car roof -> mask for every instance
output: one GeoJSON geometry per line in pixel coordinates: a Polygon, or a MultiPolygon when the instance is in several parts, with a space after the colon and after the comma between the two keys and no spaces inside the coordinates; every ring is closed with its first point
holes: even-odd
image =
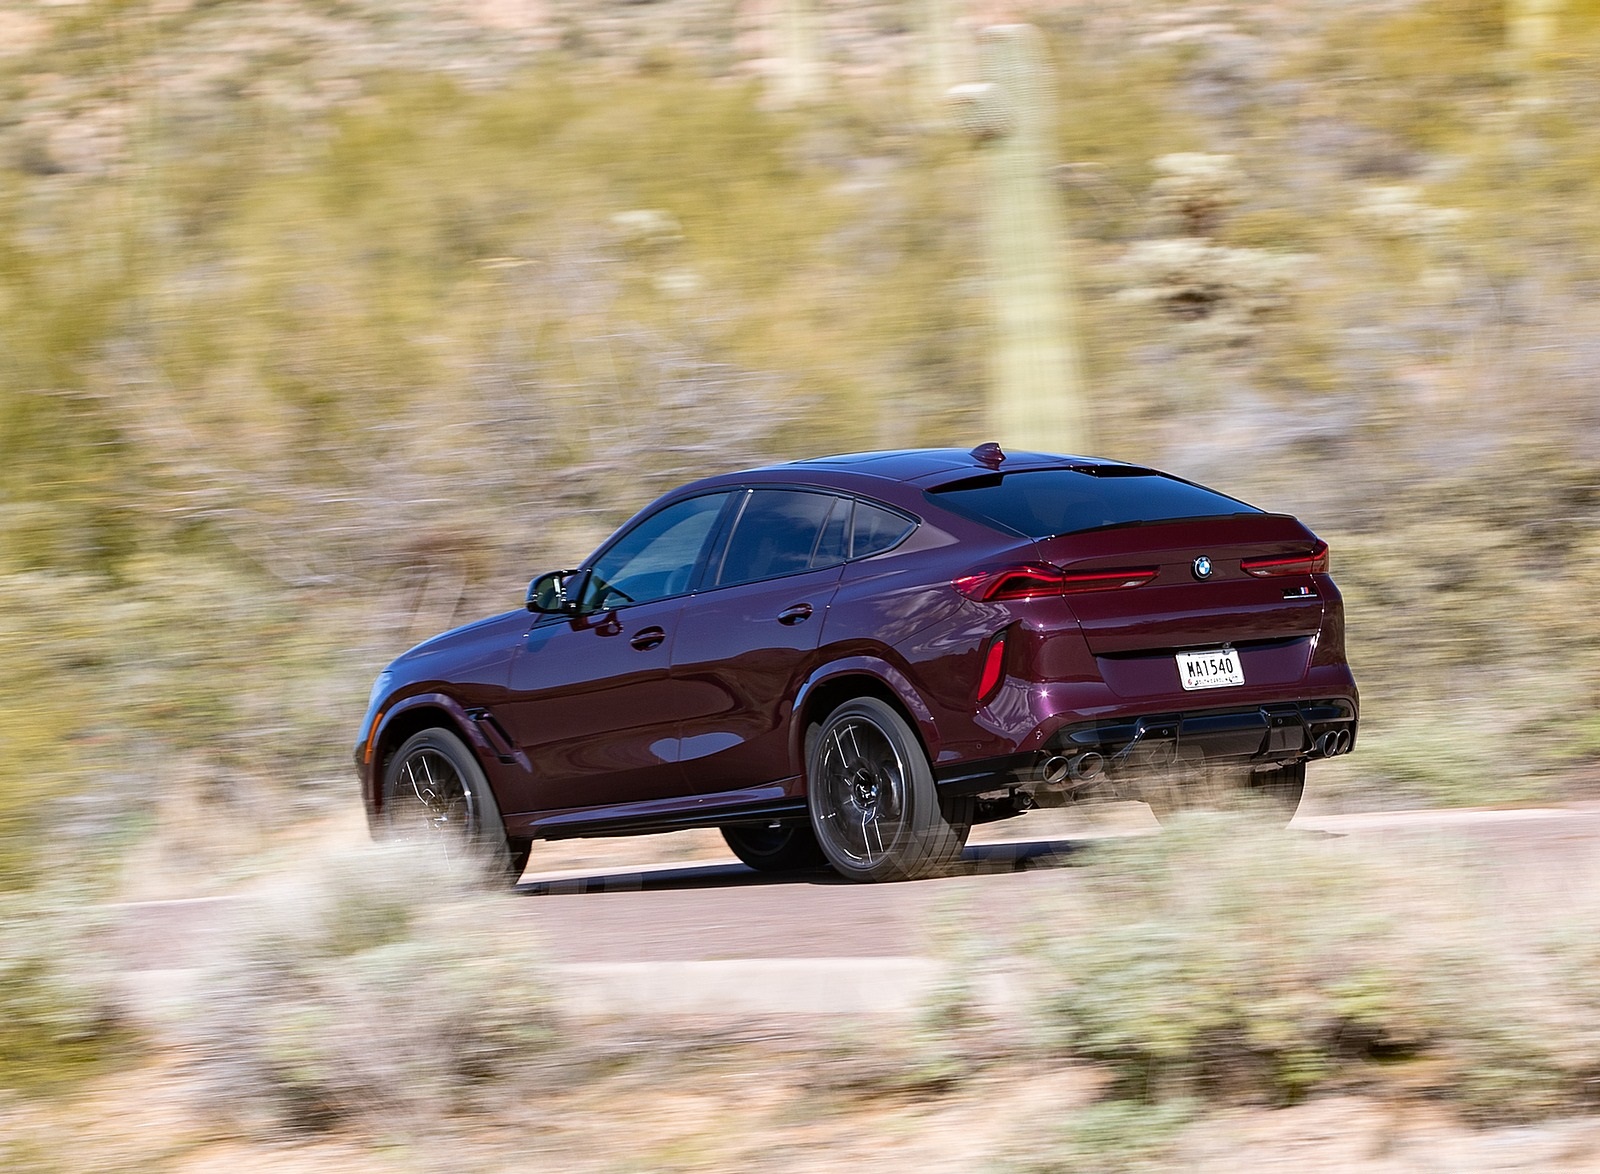
{"type": "Polygon", "coordinates": [[[988,443],[970,450],[940,448],[875,451],[804,459],[751,471],[764,473],[842,471],[925,487],[993,472],[1005,473],[1028,469],[1120,465],[1124,463],[1105,459],[1028,451],[1004,452],[998,444],[988,443]]]}
{"type": "Polygon", "coordinates": [[[821,456],[714,475],[678,486],[659,497],[626,521],[595,550],[595,556],[606,549],[617,537],[643,517],[670,503],[707,493],[761,485],[802,487],[865,496],[917,514],[927,505],[922,492],[989,474],[1045,469],[1115,467],[1153,473],[1145,467],[1109,459],[1023,451],[1007,453],[991,442],[970,449],[942,448],[888,450],[821,456]]]}

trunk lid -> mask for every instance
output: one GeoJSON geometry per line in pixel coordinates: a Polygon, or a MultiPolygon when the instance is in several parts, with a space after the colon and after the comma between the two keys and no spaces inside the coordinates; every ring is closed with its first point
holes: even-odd
{"type": "Polygon", "coordinates": [[[1318,540],[1302,523],[1287,515],[1254,513],[1107,527],[1044,539],[1037,543],[1042,559],[1072,572],[1155,567],[1157,575],[1136,588],[1070,595],[1069,601],[1091,650],[1098,656],[1163,653],[1189,649],[1289,640],[1314,635],[1321,627],[1325,603],[1315,575],[1308,572],[1259,577],[1244,570],[1243,561],[1291,556],[1309,551],[1318,540]],[[1210,575],[1202,576],[1196,568],[1198,559],[1209,560],[1210,575]]]}

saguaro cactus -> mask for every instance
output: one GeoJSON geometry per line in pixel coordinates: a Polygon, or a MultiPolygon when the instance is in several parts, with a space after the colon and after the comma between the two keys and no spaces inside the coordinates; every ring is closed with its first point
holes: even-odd
{"type": "Polygon", "coordinates": [[[1519,59],[1519,66],[1527,68],[1536,64],[1539,57],[1554,47],[1564,0],[1507,0],[1506,14],[1508,43],[1519,59]]]}
{"type": "Polygon", "coordinates": [[[976,136],[985,158],[983,216],[992,322],[990,412],[991,434],[1005,446],[1082,452],[1090,447],[1081,354],[1069,281],[1064,219],[1049,173],[1052,162],[1053,91],[1041,33],[1027,24],[989,26],[979,36],[979,59],[984,83],[951,91],[963,119],[976,136]]]}
{"type": "Polygon", "coordinates": [[[816,7],[817,0],[778,0],[778,7],[775,13],[777,56],[769,90],[769,99],[775,106],[788,107],[815,101],[824,89],[824,71],[822,21],[816,7]]]}
{"type": "Polygon", "coordinates": [[[947,97],[965,71],[962,50],[965,38],[958,40],[956,32],[957,0],[916,0],[922,41],[918,106],[936,121],[948,117],[947,97]]]}
{"type": "Polygon", "coordinates": [[[1564,0],[1506,0],[1506,37],[1513,65],[1522,78],[1526,96],[1536,105],[1548,100],[1547,58],[1557,47],[1561,14],[1564,7],[1564,0]]]}

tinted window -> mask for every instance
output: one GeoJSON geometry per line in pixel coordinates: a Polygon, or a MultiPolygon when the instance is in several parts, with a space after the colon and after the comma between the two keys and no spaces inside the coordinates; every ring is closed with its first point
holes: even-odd
{"type": "Polygon", "coordinates": [[[858,559],[886,551],[899,543],[915,528],[915,523],[894,512],[861,502],[857,504],[855,512],[851,557],[858,559]]]}
{"type": "Polygon", "coordinates": [[[819,568],[843,563],[848,557],[848,543],[849,529],[854,501],[844,498],[835,498],[811,559],[810,567],[819,568]]]}
{"type": "Polygon", "coordinates": [[[713,494],[680,501],[644,519],[620,538],[595,560],[584,610],[591,610],[661,599],[687,591],[696,564],[702,554],[727,495],[713,494]]]}
{"type": "Polygon", "coordinates": [[[1037,470],[973,478],[930,492],[938,503],[968,516],[1036,539],[1108,526],[1185,518],[1261,512],[1237,500],[1165,475],[1144,470],[1112,468],[1091,472],[1071,469],[1037,470]]]}
{"type": "Polygon", "coordinates": [[[716,583],[720,586],[775,577],[843,561],[843,518],[849,504],[831,495],[787,490],[753,490],[749,496],[735,524],[724,553],[716,583]]]}

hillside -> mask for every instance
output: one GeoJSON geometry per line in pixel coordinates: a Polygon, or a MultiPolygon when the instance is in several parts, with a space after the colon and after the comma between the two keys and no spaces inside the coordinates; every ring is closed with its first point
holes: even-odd
{"type": "MultiPolygon", "coordinates": [[[[346,745],[370,673],[413,638],[514,602],[531,573],[573,559],[657,490],[691,474],[820,450],[983,440],[982,182],[975,151],[931,93],[929,4],[822,4],[815,39],[827,64],[810,99],[785,98],[777,5],[721,3],[90,2],[2,8],[0,163],[0,560],[7,673],[0,687],[1,780],[12,878],[33,875],[40,851],[79,855],[167,836],[198,872],[246,868],[268,831],[350,801],[346,745]]],[[[1367,711],[1362,753],[1313,784],[1348,803],[1507,801],[1570,787],[1600,752],[1597,342],[1600,5],[1572,0],[1541,47],[1487,0],[1355,4],[1035,5],[1058,70],[1059,178],[1091,369],[1098,450],[1163,466],[1303,517],[1333,545],[1367,711]]]]}

